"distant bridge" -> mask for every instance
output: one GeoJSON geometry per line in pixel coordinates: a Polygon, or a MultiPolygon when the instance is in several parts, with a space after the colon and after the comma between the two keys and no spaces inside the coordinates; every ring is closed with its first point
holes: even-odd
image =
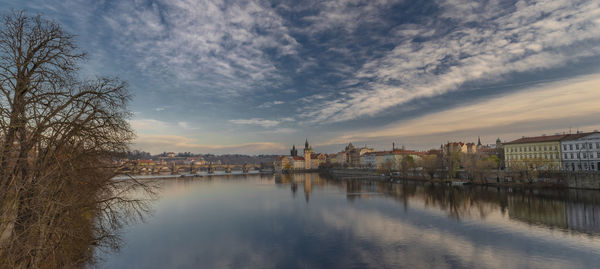
{"type": "Polygon", "coordinates": [[[244,173],[247,173],[251,170],[260,170],[260,164],[215,164],[211,163],[198,165],[199,164],[177,164],[173,162],[166,164],[155,163],[153,164],[144,164],[140,165],[135,162],[129,162],[119,171],[123,173],[140,174],[156,174],[168,172],[172,174],[178,174],[183,173],[196,174],[202,171],[207,171],[210,175],[216,171],[225,171],[226,173],[230,173],[234,170],[240,170],[244,173]]]}

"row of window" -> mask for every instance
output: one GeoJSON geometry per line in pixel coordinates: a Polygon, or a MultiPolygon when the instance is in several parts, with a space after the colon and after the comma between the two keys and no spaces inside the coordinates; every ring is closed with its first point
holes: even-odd
{"type": "MultiPolygon", "coordinates": [[[[594,143],[578,143],[576,144],[563,145],[563,150],[569,150],[590,149],[594,149],[594,143]],[[574,146],[575,145],[575,148],[574,146]]],[[[600,149],[600,142],[596,142],[595,145],[595,149],[600,149]]]]}
{"type": "Polygon", "coordinates": [[[540,158],[553,160],[554,159],[558,159],[558,155],[554,154],[518,154],[514,155],[508,155],[507,158],[509,160],[518,160],[529,159],[540,158]]]}
{"type": "MultiPolygon", "coordinates": [[[[596,170],[596,165],[593,163],[591,163],[588,167],[588,163],[577,163],[579,164],[572,163],[568,163],[564,165],[565,170],[570,170],[574,171],[579,170],[596,170]]],[[[597,168],[600,168],[600,164],[599,162],[599,167],[597,168]]]]}
{"type": "MultiPolygon", "coordinates": [[[[523,147],[514,147],[508,148],[509,153],[510,152],[523,152],[540,151],[557,150],[557,146],[527,146],[523,147]]],[[[563,146],[563,150],[565,151],[569,150],[592,149],[600,149],[600,142],[597,142],[593,143],[588,143],[564,144],[563,146]]]]}
{"type": "Polygon", "coordinates": [[[510,152],[519,152],[536,151],[540,151],[557,150],[557,146],[530,146],[528,147],[509,148],[508,151],[510,152]]]}
{"type": "MultiPolygon", "coordinates": [[[[587,152],[578,152],[576,153],[565,153],[564,155],[564,159],[587,159],[589,155],[589,157],[590,159],[594,158],[594,153],[592,152],[588,154],[587,152]]],[[[596,158],[600,158],[600,151],[596,153],[596,158]]]]}

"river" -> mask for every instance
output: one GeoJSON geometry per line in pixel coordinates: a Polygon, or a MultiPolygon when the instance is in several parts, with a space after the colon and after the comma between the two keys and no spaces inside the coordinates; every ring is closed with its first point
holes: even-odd
{"type": "Polygon", "coordinates": [[[313,174],[287,175],[239,175],[161,180],[160,199],[154,202],[154,214],[144,222],[125,227],[122,235],[124,243],[120,252],[103,255],[100,267],[109,268],[545,268],[598,268],[600,261],[600,191],[572,190],[526,190],[469,186],[449,187],[417,182],[390,183],[363,181],[340,181],[313,174]]]}

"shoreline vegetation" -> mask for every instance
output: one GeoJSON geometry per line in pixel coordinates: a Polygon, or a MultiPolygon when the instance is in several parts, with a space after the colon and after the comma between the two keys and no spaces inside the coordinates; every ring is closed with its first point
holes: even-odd
{"type": "Polygon", "coordinates": [[[74,36],[66,32],[62,26],[39,15],[31,16],[22,11],[13,11],[0,19],[0,268],[79,268],[95,264],[98,252],[119,250],[120,242],[119,231],[126,224],[142,220],[151,210],[149,202],[156,196],[151,182],[134,180],[112,180],[117,170],[117,160],[127,152],[135,135],[128,122],[131,114],[127,107],[131,97],[126,83],[117,78],[99,77],[82,81],[79,72],[79,65],[87,55],[77,47],[74,36]]]}

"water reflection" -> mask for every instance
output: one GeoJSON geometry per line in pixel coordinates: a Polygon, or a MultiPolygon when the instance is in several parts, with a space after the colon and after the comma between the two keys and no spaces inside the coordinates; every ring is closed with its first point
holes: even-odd
{"type": "Polygon", "coordinates": [[[522,190],[499,188],[435,186],[428,183],[409,182],[395,183],[335,180],[314,174],[290,174],[269,176],[261,175],[220,177],[164,181],[163,197],[157,205],[156,216],[147,223],[133,227],[125,238],[128,244],[119,255],[107,257],[107,268],[307,268],[362,268],[367,267],[512,268],[542,267],[549,268],[590,268],[600,263],[599,192],[583,191],[522,190]]]}

